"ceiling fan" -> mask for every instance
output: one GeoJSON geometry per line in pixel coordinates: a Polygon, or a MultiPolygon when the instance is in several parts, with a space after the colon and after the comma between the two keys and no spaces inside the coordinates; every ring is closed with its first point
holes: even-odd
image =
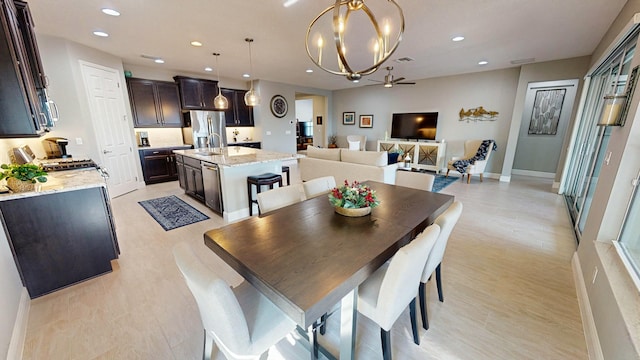
{"type": "Polygon", "coordinates": [[[390,88],[394,86],[395,85],[415,85],[415,82],[404,82],[402,81],[406,79],[403,77],[401,77],[394,80],[394,78],[391,72],[394,68],[390,66],[385,68],[388,72],[388,73],[385,77],[384,81],[369,79],[367,80],[371,81],[380,83],[378,84],[371,84],[367,86],[374,85],[382,85],[385,87],[390,88]]]}

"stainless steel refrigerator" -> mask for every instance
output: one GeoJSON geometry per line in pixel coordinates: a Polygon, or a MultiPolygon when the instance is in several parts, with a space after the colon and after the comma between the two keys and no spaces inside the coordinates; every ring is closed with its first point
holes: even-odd
{"type": "Polygon", "coordinates": [[[227,142],[226,135],[226,129],[223,112],[211,111],[193,110],[183,114],[184,118],[185,127],[182,128],[184,144],[192,145],[196,148],[215,147],[226,146],[227,142]]]}

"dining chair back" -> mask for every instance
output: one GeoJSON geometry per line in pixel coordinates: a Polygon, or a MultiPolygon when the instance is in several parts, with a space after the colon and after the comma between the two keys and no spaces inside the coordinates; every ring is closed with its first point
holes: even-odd
{"type": "Polygon", "coordinates": [[[434,223],[440,226],[441,230],[435,245],[428,257],[421,277],[419,290],[423,328],[428,329],[429,325],[428,323],[425,293],[426,288],[425,284],[427,283],[434,271],[436,271],[436,283],[440,302],[443,302],[443,297],[441,277],[441,265],[449,238],[452,231],[460,217],[463,209],[463,205],[460,201],[456,201],[451,204],[447,210],[437,217],[434,223]]]}
{"type": "Polygon", "coordinates": [[[175,261],[197,303],[205,333],[205,342],[203,354],[203,359],[210,359],[214,345],[229,359],[250,359],[259,358],[271,347],[296,328],[296,324],[271,302],[245,281],[240,285],[233,289],[221,278],[203,264],[195,255],[190,246],[183,242],[174,246],[173,253],[175,261]]]}
{"type": "Polygon", "coordinates": [[[257,199],[260,213],[262,214],[306,200],[304,189],[301,183],[297,183],[290,186],[272,189],[265,192],[257,193],[257,199]]]}
{"type": "Polygon", "coordinates": [[[329,193],[332,189],[336,187],[336,182],[334,176],[325,176],[313,179],[312,179],[303,183],[304,190],[306,198],[308,199],[329,193]]]}
{"type": "Polygon", "coordinates": [[[420,281],[421,272],[440,232],[440,226],[435,224],[428,227],[407,245],[399,249],[390,261],[386,263],[375,272],[363,283],[358,288],[358,303],[357,307],[359,312],[379,325],[381,329],[382,346],[384,359],[391,359],[390,330],[397,319],[409,304],[414,343],[419,344],[419,340],[415,316],[415,304],[416,290],[420,281]]]}
{"type": "Polygon", "coordinates": [[[401,186],[427,191],[432,191],[433,185],[435,180],[435,176],[430,174],[426,174],[418,172],[408,171],[397,171],[396,176],[395,184],[401,186]]]}

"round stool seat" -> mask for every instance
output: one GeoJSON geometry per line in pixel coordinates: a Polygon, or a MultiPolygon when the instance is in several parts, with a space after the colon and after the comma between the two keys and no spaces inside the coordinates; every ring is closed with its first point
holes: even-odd
{"type": "Polygon", "coordinates": [[[256,185],[256,193],[260,193],[262,185],[268,185],[270,189],[274,189],[274,184],[278,183],[279,187],[282,187],[282,177],[280,174],[268,173],[264,173],[264,174],[248,176],[247,181],[248,198],[250,217],[253,213],[253,205],[254,203],[258,204],[257,199],[253,199],[252,185],[256,185]]]}

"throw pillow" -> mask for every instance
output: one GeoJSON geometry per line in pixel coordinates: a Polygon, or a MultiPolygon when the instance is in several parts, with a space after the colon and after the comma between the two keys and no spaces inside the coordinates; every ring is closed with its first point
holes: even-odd
{"type": "Polygon", "coordinates": [[[399,153],[388,153],[388,164],[393,164],[398,162],[399,153]]]}
{"type": "Polygon", "coordinates": [[[360,141],[348,141],[349,145],[348,149],[351,150],[360,150],[360,141]]]}

